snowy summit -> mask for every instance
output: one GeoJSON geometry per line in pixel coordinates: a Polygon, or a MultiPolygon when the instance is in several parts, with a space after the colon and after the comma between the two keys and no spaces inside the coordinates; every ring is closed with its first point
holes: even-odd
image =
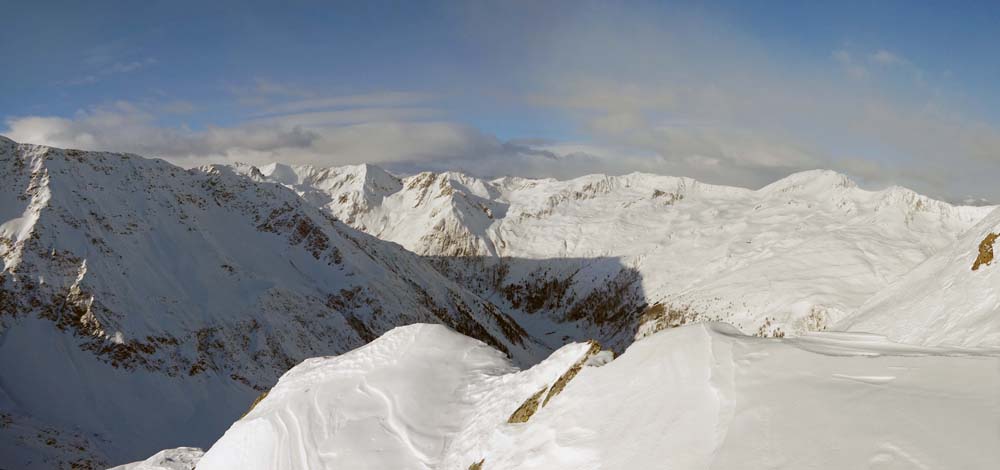
{"type": "Polygon", "coordinates": [[[841,468],[880,464],[937,466],[961,461],[973,469],[998,456],[966,450],[996,438],[999,340],[992,246],[997,228],[995,208],[953,206],[900,188],[868,192],[835,172],[800,172],[757,191],[656,175],[590,176],[571,180],[481,179],[455,172],[397,177],[373,165],[323,169],[283,166],[211,166],[188,170],[133,155],[56,149],[4,140],[0,152],[3,164],[2,287],[2,427],[0,441],[5,460],[24,467],[105,465],[136,461],[127,468],[544,468],[680,466],[687,468],[738,468],[737,461],[797,468],[821,456],[841,468]],[[954,443],[900,418],[927,412],[926,421],[965,423],[947,433],[954,443]],[[966,397],[946,405],[934,398],[953,394],[966,397]],[[823,421],[823,435],[805,433],[823,421]],[[876,393],[858,404],[851,396],[876,393]]]}

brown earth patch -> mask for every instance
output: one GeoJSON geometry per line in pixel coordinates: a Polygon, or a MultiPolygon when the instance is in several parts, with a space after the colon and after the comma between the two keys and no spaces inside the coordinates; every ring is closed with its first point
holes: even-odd
{"type": "Polygon", "coordinates": [[[989,233],[979,245],[979,253],[972,267],[973,272],[977,270],[982,266],[987,266],[991,264],[994,258],[994,253],[993,246],[1000,234],[994,233],[989,233]]]}
{"type": "Polygon", "coordinates": [[[543,394],[547,391],[547,387],[544,387],[530,397],[517,408],[508,420],[508,423],[522,423],[527,422],[530,418],[538,409],[543,394]]]}
{"type": "Polygon", "coordinates": [[[601,345],[595,341],[592,340],[588,342],[590,347],[581,359],[571,366],[563,375],[559,377],[549,390],[542,405],[544,407],[554,397],[559,394],[580,371],[588,359],[601,351],[601,345]]]}
{"type": "Polygon", "coordinates": [[[700,315],[688,306],[670,306],[659,303],[657,303],[644,310],[640,317],[639,324],[643,325],[648,323],[652,324],[649,335],[650,334],[669,328],[673,328],[677,327],[700,320],[700,315]]]}

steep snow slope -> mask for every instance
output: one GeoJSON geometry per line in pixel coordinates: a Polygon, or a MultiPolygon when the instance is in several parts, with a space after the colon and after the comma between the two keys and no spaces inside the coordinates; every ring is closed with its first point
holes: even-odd
{"type": "Polygon", "coordinates": [[[591,175],[567,181],[508,178],[486,181],[455,173],[424,173],[398,180],[374,166],[317,169],[274,165],[262,169],[263,176],[288,186],[358,228],[433,258],[443,272],[509,310],[526,314],[516,317],[526,324],[538,323],[538,331],[556,331],[555,339],[596,337],[618,350],[629,343],[640,321],[653,328],[699,320],[723,320],[747,333],[770,336],[825,329],[938,250],[947,246],[986,214],[991,208],[957,207],[896,187],[880,191],[864,191],[843,175],[827,171],[799,172],[759,190],[707,185],[690,179],[642,174],[619,176],[591,175]],[[457,255],[480,255],[486,258],[453,258],[457,255]]]}
{"type": "Polygon", "coordinates": [[[310,359],[283,376],[278,385],[217,443],[198,465],[199,469],[225,468],[268,469],[293,468],[437,468],[449,454],[458,451],[461,438],[483,432],[478,422],[500,422],[506,420],[524,398],[536,393],[540,384],[551,383],[576,362],[586,357],[591,346],[577,343],[565,346],[539,365],[519,374],[499,352],[480,342],[455,333],[440,325],[414,325],[395,329],[374,342],[340,357],[310,359]],[[494,393],[501,387],[505,393],[494,393]]]}
{"type": "Polygon", "coordinates": [[[994,259],[994,250],[1000,249],[996,244],[1000,229],[1000,210],[998,208],[949,247],[926,261],[904,277],[870,299],[854,314],[837,325],[838,329],[881,332],[896,340],[913,344],[1000,347],[1000,259],[994,259]]]}
{"type": "Polygon", "coordinates": [[[486,230],[497,217],[502,217],[507,204],[496,200],[502,196],[500,190],[489,182],[454,172],[440,174],[426,173],[400,179],[373,165],[361,165],[319,169],[313,167],[272,164],[260,168],[260,172],[269,180],[288,186],[309,201],[357,228],[382,239],[394,241],[419,254],[447,256],[463,256],[499,253],[486,230]]]}
{"type": "Polygon", "coordinates": [[[339,357],[312,359],[288,372],[266,398],[227,432],[198,463],[198,470],[330,468],[475,469],[685,468],[696,469],[992,468],[1000,458],[1000,395],[1000,356],[956,355],[954,351],[899,345],[868,334],[816,333],[792,339],[765,339],[743,336],[725,324],[703,323],[659,332],[632,344],[622,356],[608,363],[605,355],[584,344],[568,345],[534,368],[519,372],[485,345],[437,326],[417,325],[395,329],[369,345],[339,357]]]}
{"type": "Polygon", "coordinates": [[[265,390],[285,371],[306,357],[345,352],[398,325],[420,322],[445,323],[510,353],[518,363],[531,363],[546,353],[512,320],[486,301],[447,280],[424,260],[394,244],[383,242],[340,223],[279,185],[256,181],[219,166],[186,171],[162,161],[120,154],[85,152],[19,144],[0,138],[0,418],[12,425],[0,427],[0,467],[56,467],[65,446],[84,447],[73,459],[89,459],[91,466],[133,460],[159,448],[210,443],[260,391],[265,390]]]}

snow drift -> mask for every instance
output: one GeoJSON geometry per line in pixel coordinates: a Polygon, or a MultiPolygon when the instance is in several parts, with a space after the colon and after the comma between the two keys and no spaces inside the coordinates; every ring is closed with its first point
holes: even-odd
{"type": "Polygon", "coordinates": [[[636,342],[615,361],[586,344],[569,344],[532,369],[517,371],[500,354],[481,343],[434,325],[399,327],[366,346],[338,357],[312,359],[286,373],[268,396],[228,430],[197,465],[199,470],[378,468],[425,469],[685,468],[694,469],[992,468],[1000,457],[1000,394],[1000,357],[958,353],[952,350],[903,346],[869,334],[824,333],[784,340],[747,337],[722,324],[706,323],[662,331],[636,342]],[[558,394],[541,399],[561,382],[558,394]],[[527,404],[531,412],[514,420],[527,404]]]}

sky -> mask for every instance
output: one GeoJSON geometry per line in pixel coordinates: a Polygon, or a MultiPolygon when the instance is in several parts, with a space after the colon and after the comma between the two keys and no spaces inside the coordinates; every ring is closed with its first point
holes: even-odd
{"type": "Polygon", "coordinates": [[[0,133],[17,141],[83,149],[121,151],[162,158],[186,167],[240,161],[259,165],[273,161],[328,166],[369,162],[397,172],[459,170],[482,176],[572,177],[590,173],[624,174],[635,171],[693,177],[711,183],[759,187],[794,172],[819,168],[839,170],[872,189],[898,184],[948,201],[1000,201],[1000,35],[1000,3],[880,1],[860,2],[505,2],[97,1],[0,0],[5,20],[0,32],[0,133]]]}

